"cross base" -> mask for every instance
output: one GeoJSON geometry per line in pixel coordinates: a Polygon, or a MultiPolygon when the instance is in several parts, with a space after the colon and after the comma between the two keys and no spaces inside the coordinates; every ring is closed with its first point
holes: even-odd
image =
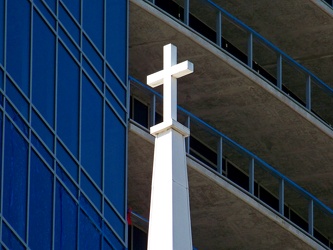
{"type": "Polygon", "coordinates": [[[176,121],[173,119],[169,119],[167,120],[162,122],[150,128],[150,134],[155,135],[153,136],[157,137],[157,135],[170,129],[173,129],[185,137],[188,137],[190,134],[190,130],[186,127],[177,121],[176,121]]]}

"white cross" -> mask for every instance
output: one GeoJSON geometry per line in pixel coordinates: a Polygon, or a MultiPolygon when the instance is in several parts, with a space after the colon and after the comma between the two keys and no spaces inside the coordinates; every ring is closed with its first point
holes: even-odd
{"type": "Polygon", "coordinates": [[[163,103],[163,120],[167,121],[171,119],[177,121],[177,81],[176,79],[189,74],[193,72],[194,66],[191,62],[187,61],[177,64],[177,47],[171,44],[163,46],[163,70],[147,76],[147,84],[152,87],[156,87],[163,84],[163,96],[164,94],[163,103]]]}

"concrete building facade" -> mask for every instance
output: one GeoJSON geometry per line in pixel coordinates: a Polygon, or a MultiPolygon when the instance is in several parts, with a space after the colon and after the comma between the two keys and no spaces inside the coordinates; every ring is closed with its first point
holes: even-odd
{"type": "Polygon", "coordinates": [[[198,249],[333,249],[332,176],[333,148],[332,111],[333,97],[331,35],[333,23],[332,2],[317,0],[278,1],[258,0],[246,1],[174,0],[0,0],[0,244],[2,249],[146,249],[154,141],[147,129],[162,120],[162,88],[153,90],[145,86],[146,76],[161,70],[163,61],[162,47],[170,42],[178,47],[178,61],[189,60],[195,64],[195,73],[179,80],[178,97],[178,121],[190,129],[191,136],[186,140],[193,246],[198,249]]]}

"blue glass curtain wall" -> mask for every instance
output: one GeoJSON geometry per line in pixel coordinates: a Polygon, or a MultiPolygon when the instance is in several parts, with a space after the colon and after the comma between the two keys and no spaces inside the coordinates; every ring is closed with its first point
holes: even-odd
{"type": "Polygon", "coordinates": [[[127,249],[126,197],[127,159],[128,94],[129,88],[127,82],[127,36],[128,0],[0,0],[0,249],[127,249]]]}

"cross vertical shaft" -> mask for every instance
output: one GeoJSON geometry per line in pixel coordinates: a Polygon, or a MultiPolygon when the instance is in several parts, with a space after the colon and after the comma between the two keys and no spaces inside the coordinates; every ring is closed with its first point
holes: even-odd
{"type": "MultiPolygon", "coordinates": [[[[166,75],[163,80],[164,81],[163,88],[163,93],[164,97],[163,102],[163,113],[164,121],[166,121],[166,119],[170,118],[176,121],[177,119],[177,81],[175,77],[170,76],[166,75]]],[[[177,47],[174,46],[170,44],[169,45],[163,47],[163,68],[166,69],[171,69],[171,67],[177,64],[177,47]]]]}
{"type": "Polygon", "coordinates": [[[152,87],[156,87],[163,84],[163,92],[164,96],[163,101],[163,120],[167,121],[171,119],[177,121],[177,78],[184,76],[193,72],[194,65],[191,62],[187,61],[177,64],[177,47],[171,44],[169,44],[163,47],[163,70],[147,76],[147,84],[152,87]]]}

